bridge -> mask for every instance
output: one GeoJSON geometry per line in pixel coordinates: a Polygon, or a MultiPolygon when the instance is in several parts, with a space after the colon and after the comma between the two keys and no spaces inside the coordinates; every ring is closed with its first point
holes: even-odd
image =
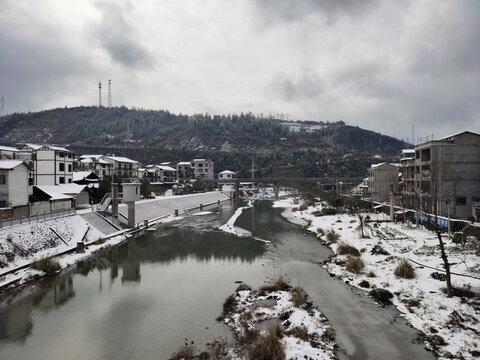
{"type": "Polygon", "coordinates": [[[221,179],[211,179],[199,178],[198,180],[208,183],[227,184],[235,183],[235,190],[238,195],[240,183],[256,183],[273,184],[275,195],[275,197],[278,197],[278,188],[279,184],[304,183],[315,183],[321,185],[328,185],[333,186],[334,184],[337,190],[340,183],[357,184],[363,181],[364,177],[296,177],[298,178],[290,177],[269,177],[265,178],[243,178],[221,179]]]}

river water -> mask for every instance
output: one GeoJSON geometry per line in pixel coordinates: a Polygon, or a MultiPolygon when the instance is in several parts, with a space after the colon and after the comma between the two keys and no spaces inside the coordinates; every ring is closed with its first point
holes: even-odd
{"type": "Polygon", "coordinates": [[[315,237],[296,225],[291,224],[281,216],[281,209],[273,209],[269,201],[260,201],[241,215],[235,224],[252,232],[254,236],[271,241],[273,245],[265,246],[262,242],[221,232],[216,229],[228,220],[236,209],[229,204],[211,208],[212,214],[200,216],[189,216],[175,223],[163,225],[154,232],[147,233],[64,270],[61,274],[31,284],[7,294],[0,299],[0,359],[166,359],[183,344],[192,342],[200,349],[217,338],[232,339],[228,328],[214,319],[220,314],[224,299],[234,291],[241,280],[257,288],[268,280],[285,274],[294,285],[302,285],[336,329],[344,358],[361,359],[428,359],[430,355],[423,350],[423,346],[410,342],[416,335],[394,311],[379,309],[371,299],[355,292],[342,282],[331,278],[316,262],[329,257],[330,251],[319,243],[315,237]]]}

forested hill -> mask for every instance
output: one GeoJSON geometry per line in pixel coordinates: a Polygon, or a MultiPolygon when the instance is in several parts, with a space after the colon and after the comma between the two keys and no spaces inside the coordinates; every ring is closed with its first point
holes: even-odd
{"type": "Polygon", "coordinates": [[[89,107],[77,107],[66,109],[56,109],[33,113],[13,114],[0,119],[0,144],[14,144],[24,142],[113,146],[118,147],[129,146],[168,149],[203,150],[260,152],[270,149],[294,149],[303,148],[339,150],[346,152],[356,150],[374,153],[398,155],[408,144],[396,139],[356,127],[349,126],[339,123],[288,122],[267,118],[259,118],[250,113],[238,115],[176,115],[166,111],[142,110],[128,109],[124,107],[107,108],[89,107]]]}

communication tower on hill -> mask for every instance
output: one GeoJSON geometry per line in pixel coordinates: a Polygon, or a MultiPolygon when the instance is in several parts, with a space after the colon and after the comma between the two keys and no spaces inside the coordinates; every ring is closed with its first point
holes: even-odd
{"type": "Polygon", "coordinates": [[[5,101],[3,96],[2,96],[0,104],[0,117],[2,117],[6,115],[5,110],[5,101]]]}
{"type": "Polygon", "coordinates": [[[97,106],[101,107],[102,105],[101,89],[102,89],[101,81],[98,82],[99,96],[99,105],[97,106]]]}
{"type": "Polygon", "coordinates": [[[111,81],[109,78],[108,83],[108,107],[111,108],[112,106],[112,100],[111,85],[111,81]]]}

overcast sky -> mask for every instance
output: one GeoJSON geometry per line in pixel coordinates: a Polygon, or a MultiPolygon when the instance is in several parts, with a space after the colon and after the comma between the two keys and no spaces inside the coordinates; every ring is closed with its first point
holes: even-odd
{"type": "Polygon", "coordinates": [[[107,80],[112,79],[113,105],[169,110],[176,113],[284,113],[291,119],[339,121],[403,138],[411,137],[413,123],[416,137],[433,133],[435,138],[464,130],[480,131],[480,1],[452,0],[378,1],[362,0],[194,0],[171,1],[149,0],[142,1],[96,0],[0,0],[0,96],[4,96],[7,112],[34,111],[63,106],[94,105],[98,103],[98,80],[103,84],[103,103],[107,104],[107,80]]]}

